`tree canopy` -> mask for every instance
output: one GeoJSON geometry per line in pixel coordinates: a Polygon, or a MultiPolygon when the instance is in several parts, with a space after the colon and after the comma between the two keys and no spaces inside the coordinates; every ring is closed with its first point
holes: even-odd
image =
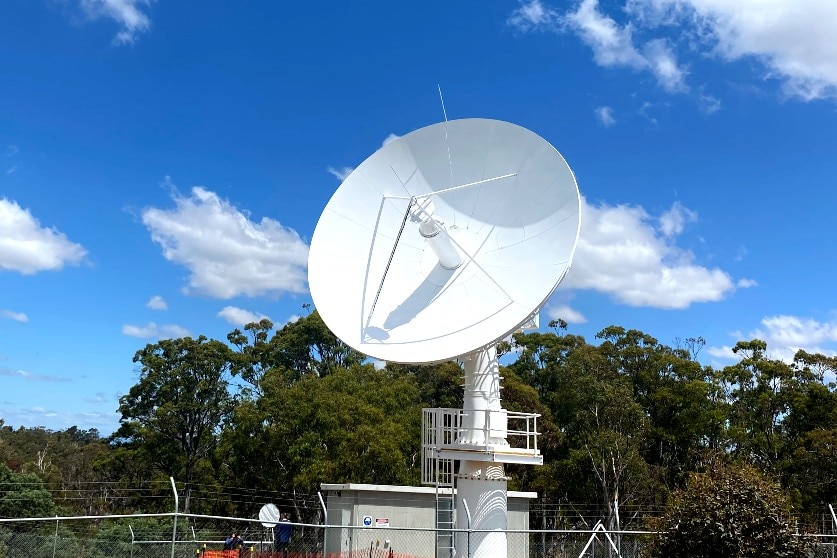
{"type": "MultiPolygon", "coordinates": [[[[57,432],[34,428],[13,429],[0,423],[0,463],[6,464],[5,475],[35,475],[56,505],[78,513],[168,511],[158,496],[170,495],[169,476],[174,477],[186,494],[186,509],[200,513],[253,515],[266,501],[296,508],[296,517],[315,521],[320,512],[316,492],[322,483],[345,482],[417,485],[420,476],[421,408],[462,406],[462,370],[455,361],[427,366],[375,363],[335,338],[315,311],[278,329],[267,319],[230,332],[225,342],[202,337],[161,340],[137,351],[138,380],[120,400],[121,428],[109,438],[75,428],[57,432]]],[[[593,342],[568,332],[564,323],[555,322],[553,332],[518,333],[501,345],[504,408],[538,413],[544,467],[510,467],[512,489],[535,490],[542,496],[531,523],[539,527],[590,526],[601,518],[607,527],[615,527],[617,505],[623,525],[645,526],[650,515],[658,515],[669,500],[676,501],[718,463],[743,463],[776,479],[800,522],[815,523],[827,504],[837,500],[837,474],[832,466],[837,445],[837,395],[834,383],[837,358],[800,352],[792,363],[772,359],[763,340],[743,340],[736,345],[737,362],[719,369],[699,363],[697,357],[705,341],[695,336],[666,345],[644,332],[613,325],[602,330],[593,342]]]]}

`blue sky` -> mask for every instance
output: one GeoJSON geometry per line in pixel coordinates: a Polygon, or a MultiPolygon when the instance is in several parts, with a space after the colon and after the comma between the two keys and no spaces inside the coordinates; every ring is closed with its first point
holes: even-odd
{"type": "Polygon", "coordinates": [[[700,358],[718,367],[734,362],[728,349],[740,339],[763,338],[774,358],[789,358],[797,348],[834,354],[837,349],[837,301],[834,291],[837,113],[837,4],[831,0],[659,0],[348,2],[177,2],[170,0],[6,0],[0,9],[0,392],[0,415],[9,425],[96,428],[107,435],[118,426],[117,399],[137,381],[133,353],[162,337],[202,334],[219,339],[246,321],[267,315],[280,327],[310,302],[306,281],[307,247],[321,211],[345,174],[391,138],[444,119],[436,85],[442,86],[448,118],[485,117],[511,121],[541,134],[565,156],[577,176],[583,199],[582,229],[574,267],[542,312],[542,323],[560,316],[587,339],[611,323],[643,330],[667,344],[698,335],[708,340],[700,358]]]}

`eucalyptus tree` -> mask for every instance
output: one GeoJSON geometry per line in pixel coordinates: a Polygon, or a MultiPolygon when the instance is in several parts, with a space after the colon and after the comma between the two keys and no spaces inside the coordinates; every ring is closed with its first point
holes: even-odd
{"type": "Polygon", "coordinates": [[[828,505],[837,502],[837,469],[833,466],[837,459],[837,393],[833,379],[837,368],[837,358],[798,350],[793,361],[794,377],[786,387],[787,410],[783,422],[787,448],[780,468],[785,482],[797,494],[798,504],[812,519],[828,505]]]}
{"type": "MultiPolygon", "coordinates": [[[[549,410],[559,436],[560,448],[552,455],[542,474],[552,476],[552,495],[568,502],[594,504],[594,519],[603,518],[608,527],[615,527],[617,516],[617,504],[646,502],[652,493],[652,478],[641,454],[648,424],[642,408],[635,400],[629,379],[618,374],[619,364],[599,347],[588,344],[582,337],[557,333],[516,334],[513,341],[520,357],[507,367],[533,387],[542,402],[549,410]]],[[[585,521],[591,519],[589,511],[577,513],[585,521]]]]}
{"type": "Polygon", "coordinates": [[[737,363],[724,368],[722,372],[727,383],[730,404],[729,423],[729,436],[733,455],[747,460],[764,469],[774,471],[784,451],[784,438],[782,430],[782,420],[787,410],[787,400],[783,389],[793,376],[793,369],[785,362],[767,357],[767,344],[761,340],[756,339],[749,341],[739,341],[732,350],[741,358],[737,363]]]}
{"type": "MultiPolygon", "coordinates": [[[[258,399],[241,401],[234,413],[231,428],[226,431],[220,452],[227,457],[223,470],[226,477],[248,486],[254,486],[288,496],[288,500],[276,504],[299,506],[307,495],[316,493],[322,483],[350,482],[392,484],[417,484],[420,471],[420,442],[421,400],[415,377],[399,370],[377,369],[370,364],[355,364],[347,368],[335,367],[326,375],[307,374],[289,385],[279,369],[270,369],[261,380],[263,395],[258,399]]],[[[319,509],[296,509],[296,516],[313,520],[319,509]]]]}
{"type": "Polygon", "coordinates": [[[243,332],[237,328],[226,337],[237,350],[234,359],[234,370],[248,385],[244,395],[258,397],[264,393],[260,382],[268,370],[276,370],[288,385],[308,374],[324,376],[336,370],[349,367],[364,361],[366,357],[340,340],[328,329],[316,310],[309,314],[291,321],[272,334],[274,324],[266,319],[246,325],[243,332]]]}
{"type": "Polygon", "coordinates": [[[209,475],[213,473],[210,461],[221,430],[226,423],[233,407],[233,399],[229,388],[233,351],[224,343],[201,336],[196,339],[189,337],[165,340],[150,344],[136,353],[133,360],[140,365],[138,382],[120,400],[121,425],[113,439],[140,450],[162,472],[186,483],[185,511],[189,511],[192,484],[203,470],[209,475]]]}
{"type": "Polygon", "coordinates": [[[703,342],[702,338],[688,338],[682,348],[675,348],[659,343],[654,337],[636,330],[629,330],[611,325],[596,336],[604,340],[599,347],[616,369],[618,374],[631,382],[634,399],[642,408],[648,420],[648,430],[642,455],[671,489],[682,482],[686,473],[700,467],[705,459],[723,448],[727,410],[725,401],[715,396],[720,388],[713,370],[694,360],[703,342]]]}

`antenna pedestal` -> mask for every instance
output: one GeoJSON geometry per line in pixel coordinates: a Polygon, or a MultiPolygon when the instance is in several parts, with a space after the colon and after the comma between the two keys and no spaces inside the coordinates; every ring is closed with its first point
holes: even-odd
{"type": "MultiPolygon", "coordinates": [[[[465,368],[465,394],[463,409],[423,409],[423,452],[422,483],[437,486],[437,507],[443,499],[439,497],[440,489],[455,488],[455,525],[458,531],[454,541],[457,556],[505,558],[507,554],[507,480],[504,469],[504,463],[512,463],[540,465],[544,462],[537,445],[537,414],[510,412],[501,408],[499,367],[494,346],[460,358],[465,368]]],[[[439,543],[437,556],[449,557],[449,551],[439,543]]]]}
{"type": "MultiPolygon", "coordinates": [[[[459,475],[457,479],[456,498],[456,525],[457,531],[455,541],[456,556],[469,556],[473,558],[506,558],[508,543],[506,534],[507,524],[507,478],[485,479],[466,478],[459,475]]],[[[462,462],[463,466],[469,462],[462,462]]]]}
{"type": "MultiPolygon", "coordinates": [[[[505,558],[507,554],[507,544],[505,531],[507,527],[507,481],[502,463],[482,460],[478,461],[462,460],[460,464],[456,482],[456,527],[468,531],[458,535],[455,545],[457,554],[479,558],[486,557],[505,558]]],[[[465,378],[462,422],[457,444],[467,448],[507,447],[507,416],[501,407],[499,366],[495,347],[493,346],[462,357],[465,378]]]]}

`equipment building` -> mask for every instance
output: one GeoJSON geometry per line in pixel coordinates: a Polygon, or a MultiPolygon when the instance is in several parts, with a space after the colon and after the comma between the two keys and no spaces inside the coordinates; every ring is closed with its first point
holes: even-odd
{"type": "MultiPolygon", "coordinates": [[[[391,549],[393,555],[421,558],[432,558],[436,556],[436,526],[437,492],[435,487],[399,486],[364,484],[321,484],[321,490],[326,499],[327,525],[341,525],[345,528],[329,528],[325,536],[326,556],[339,553],[343,556],[389,555],[391,549]]],[[[508,530],[529,530],[529,501],[537,497],[537,492],[522,492],[508,491],[508,530]]],[[[507,539],[508,558],[528,558],[528,533],[510,533],[507,539]]]]}

